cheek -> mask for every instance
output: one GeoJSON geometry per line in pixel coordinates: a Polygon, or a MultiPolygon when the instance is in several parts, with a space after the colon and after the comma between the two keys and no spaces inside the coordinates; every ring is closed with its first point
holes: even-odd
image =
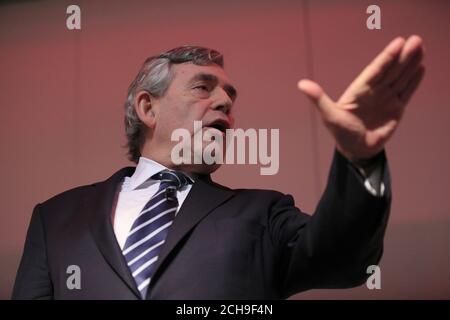
{"type": "Polygon", "coordinates": [[[166,132],[179,128],[185,128],[191,131],[193,130],[194,121],[202,120],[210,108],[212,103],[209,99],[201,99],[185,92],[178,92],[175,94],[171,94],[165,98],[167,99],[159,106],[160,116],[160,120],[159,118],[160,125],[166,127],[162,130],[166,132]]]}
{"type": "Polygon", "coordinates": [[[210,108],[210,102],[206,100],[192,99],[193,98],[183,101],[185,102],[177,104],[177,110],[172,114],[173,116],[177,115],[179,117],[179,121],[192,126],[194,121],[198,120],[202,120],[204,116],[210,108]]]}
{"type": "Polygon", "coordinates": [[[159,126],[164,135],[168,135],[172,133],[174,129],[183,128],[188,130],[192,133],[194,126],[194,121],[202,120],[207,108],[197,102],[193,101],[187,101],[183,103],[177,103],[179,104],[168,106],[164,106],[164,110],[161,110],[159,120],[159,126]]]}

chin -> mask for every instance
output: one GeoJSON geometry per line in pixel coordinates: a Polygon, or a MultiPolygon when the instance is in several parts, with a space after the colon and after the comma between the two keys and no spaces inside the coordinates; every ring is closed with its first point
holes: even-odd
{"type": "Polygon", "coordinates": [[[221,164],[214,164],[210,165],[206,164],[198,164],[190,167],[189,170],[190,172],[201,175],[208,175],[214,172],[218,169],[220,168],[221,164]]]}

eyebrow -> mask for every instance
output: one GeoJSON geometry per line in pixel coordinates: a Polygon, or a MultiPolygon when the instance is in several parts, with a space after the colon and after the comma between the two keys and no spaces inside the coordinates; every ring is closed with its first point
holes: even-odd
{"type": "MultiPolygon", "coordinates": [[[[218,77],[212,74],[206,73],[198,73],[192,78],[190,82],[202,81],[207,82],[214,83],[216,86],[219,82],[219,81],[218,77]]],[[[237,90],[233,86],[229,84],[224,84],[223,88],[231,99],[234,101],[237,97],[237,90]]]]}

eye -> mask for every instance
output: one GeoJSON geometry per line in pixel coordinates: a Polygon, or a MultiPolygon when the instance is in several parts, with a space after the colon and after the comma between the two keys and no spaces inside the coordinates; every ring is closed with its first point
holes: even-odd
{"type": "Polygon", "coordinates": [[[203,91],[209,91],[209,90],[208,86],[204,85],[200,85],[193,88],[196,89],[203,91]]]}

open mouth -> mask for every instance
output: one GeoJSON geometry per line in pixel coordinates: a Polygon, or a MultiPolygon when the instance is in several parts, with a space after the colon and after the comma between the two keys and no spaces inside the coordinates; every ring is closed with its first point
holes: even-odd
{"type": "Polygon", "coordinates": [[[227,129],[229,129],[230,126],[229,125],[226,121],[222,120],[216,120],[214,121],[208,125],[207,125],[204,127],[214,128],[220,131],[224,134],[225,134],[227,129]]]}

